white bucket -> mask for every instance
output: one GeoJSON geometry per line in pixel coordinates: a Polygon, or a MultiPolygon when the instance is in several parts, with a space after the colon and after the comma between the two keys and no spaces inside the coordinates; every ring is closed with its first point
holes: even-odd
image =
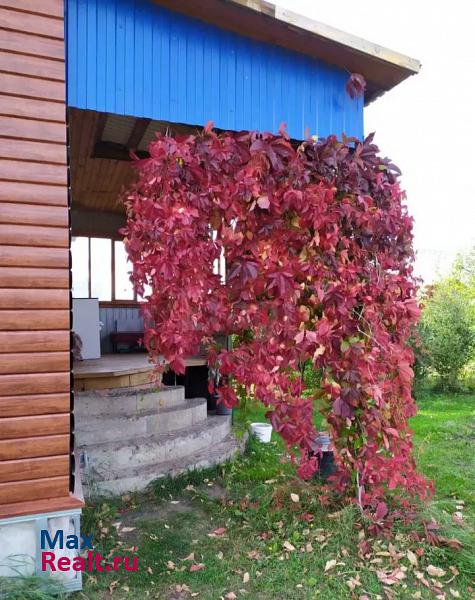
{"type": "Polygon", "coordinates": [[[255,437],[260,441],[264,443],[269,443],[271,440],[271,436],[273,428],[271,424],[265,423],[252,423],[250,427],[251,427],[251,434],[255,437]]]}

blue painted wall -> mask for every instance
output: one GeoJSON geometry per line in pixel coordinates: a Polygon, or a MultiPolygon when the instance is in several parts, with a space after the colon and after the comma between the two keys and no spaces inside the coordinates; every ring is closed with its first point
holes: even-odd
{"type": "Polygon", "coordinates": [[[170,11],[147,0],[67,0],[67,81],[68,105],[80,108],[201,126],[211,119],[216,127],[235,130],[254,129],[277,132],[280,123],[285,122],[290,136],[299,139],[303,138],[307,129],[313,135],[324,136],[331,133],[363,136],[363,104],[361,100],[352,100],[344,90],[348,74],[344,71],[308,57],[282,48],[258,42],[170,11]]]}

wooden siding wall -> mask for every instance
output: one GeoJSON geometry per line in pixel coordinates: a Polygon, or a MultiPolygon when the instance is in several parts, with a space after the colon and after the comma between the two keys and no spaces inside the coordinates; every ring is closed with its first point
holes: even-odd
{"type": "Polygon", "coordinates": [[[302,140],[308,132],[322,137],[332,133],[363,137],[363,100],[352,100],[345,89],[349,72],[304,55],[272,44],[256,41],[165,8],[149,0],[67,0],[68,105],[78,108],[193,125],[203,125],[211,119],[219,129],[256,129],[276,132],[283,121],[291,137],[302,140]]]}
{"type": "Polygon", "coordinates": [[[66,508],[76,504],[70,494],[71,403],[70,396],[70,295],[67,136],[65,104],[64,0],[0,0],[0,517],[66,508]]]}

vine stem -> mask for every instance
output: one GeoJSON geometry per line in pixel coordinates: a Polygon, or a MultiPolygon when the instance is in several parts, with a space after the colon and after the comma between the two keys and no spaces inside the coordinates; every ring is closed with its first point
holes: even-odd
{"type": "Polygon", "coordinates": [[[358,504],[361,510],[362,511],[363,511],[362,500],[362,486],[360,486],[360,479],[359,472],[356,473],[357,487],[357,498],[358,504]]]}

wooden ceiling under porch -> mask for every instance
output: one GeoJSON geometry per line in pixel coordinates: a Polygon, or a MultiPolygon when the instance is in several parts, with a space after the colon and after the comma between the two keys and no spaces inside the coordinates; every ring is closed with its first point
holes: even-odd
{"type": "Polygon", "coordinates": [[[134,175],[130,160],[130,152],[134,151],[141,157],[147,156],[148,145],[154,138],[157,131],[164,133],[189,133],[199,130],[199,128],[142,118],[103,113],[83,109],[69,108],[70,178],[72,201],[72,209],[78,211],[93,211],[124,214],[124,207],[120,200],[120,192],[133,181],[134,175]]]}

